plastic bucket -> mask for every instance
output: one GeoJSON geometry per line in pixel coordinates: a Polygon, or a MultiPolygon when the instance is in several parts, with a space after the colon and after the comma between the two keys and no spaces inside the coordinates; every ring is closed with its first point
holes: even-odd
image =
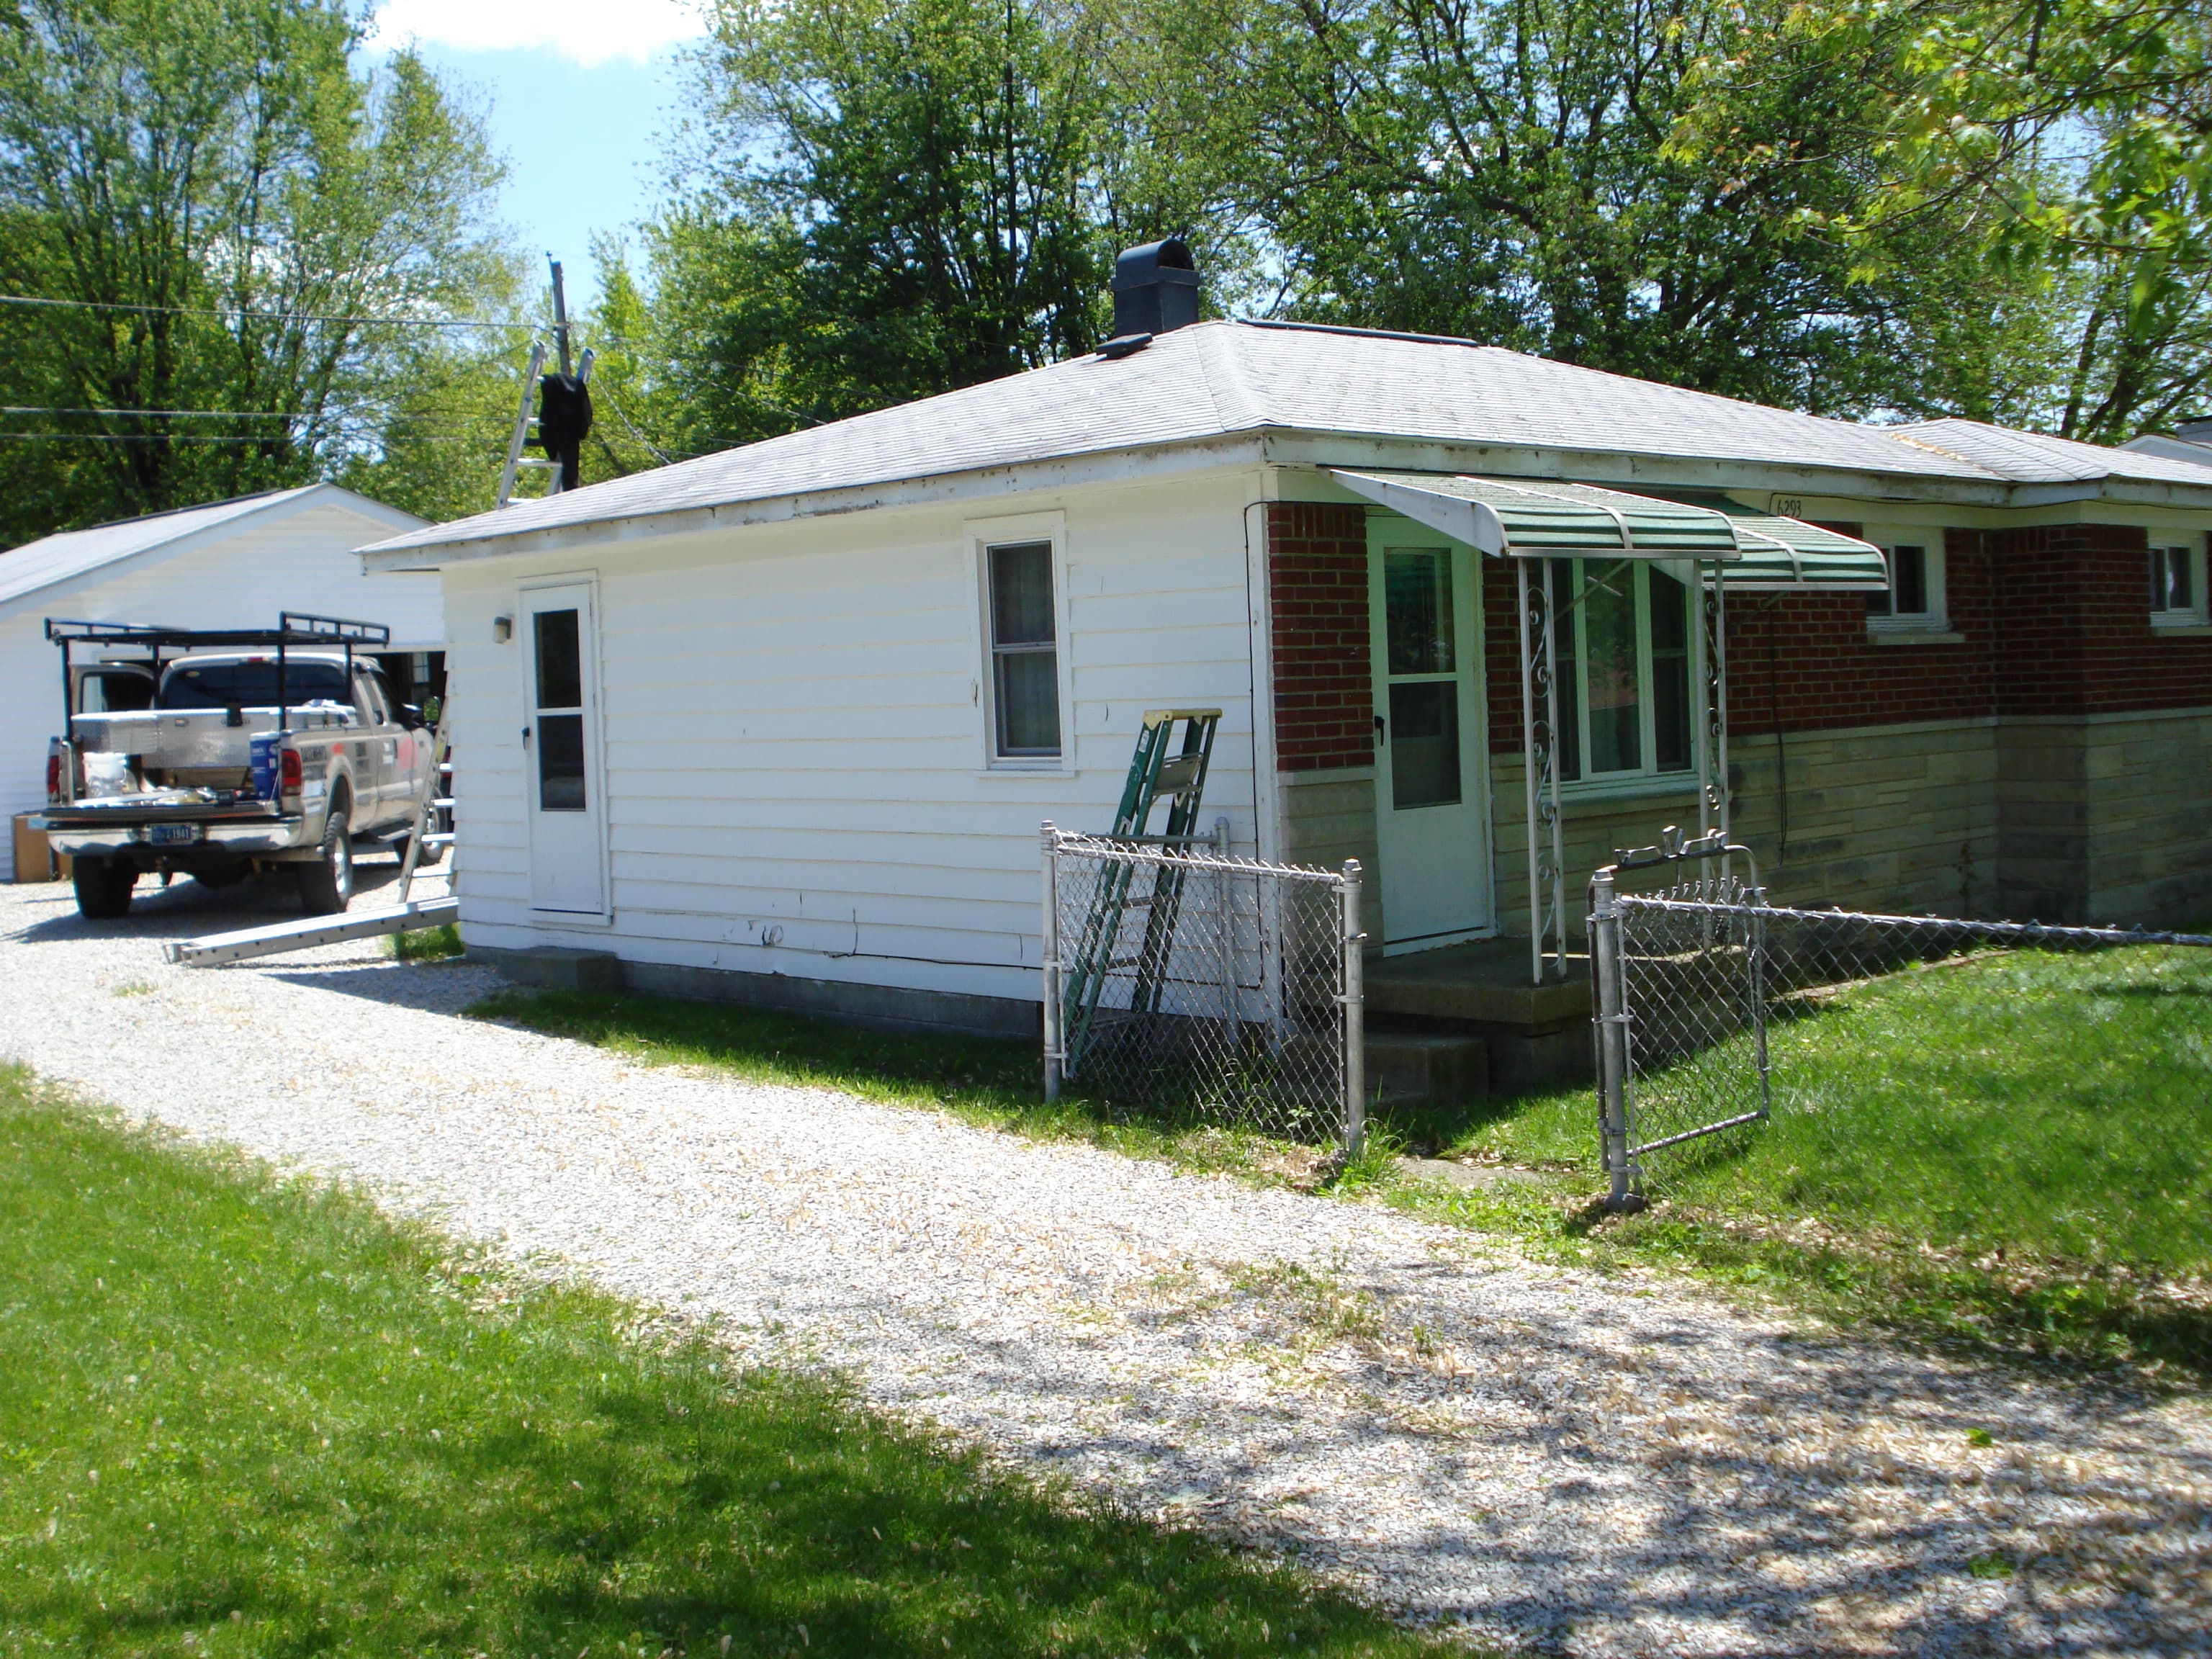
{"type": "Polygon", "coordinates": [[[290,733],[287,732],[272,732],[253,734],[250,738],[251,775],[253,791],[262,799],[273,800],[277,797],[280,775],[279,755],[283,743],[290,733]]]}

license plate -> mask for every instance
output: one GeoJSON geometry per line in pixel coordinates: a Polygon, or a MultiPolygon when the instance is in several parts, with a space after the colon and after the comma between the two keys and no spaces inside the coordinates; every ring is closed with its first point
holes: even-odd
{"type": "Polygon", "coordinates": [[[182,845],[195,842],[200,836],[200,826],[193,823],[158,823],[148,827],[148,840],[153,845],[182,845]]]}

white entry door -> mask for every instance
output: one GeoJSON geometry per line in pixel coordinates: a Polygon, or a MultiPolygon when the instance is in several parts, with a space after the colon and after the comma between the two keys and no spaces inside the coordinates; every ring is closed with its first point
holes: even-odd
{"type": "Polygon", "coordinates": [[[522,598],[526,718],[524,738],[528,793],[532,905],[537,910],[595,915],[605,915],[605,806],[597,703],[598,680],[592,586],[579,582],[525,590],[522,598]]]}
{"type": "Polygon", "coordinates": [[[1472,552],[1468,548],[1423,544],[1414,526],[1378,524],[1370,553],[1370,606],[1376,723],[1377,818],[1385,951],[1401,952],[1448,945],[1479,933],[1489,927],[1489,847],[1482,769],[1486,754],[1477,681],[1482,659],[1472,552]]]}

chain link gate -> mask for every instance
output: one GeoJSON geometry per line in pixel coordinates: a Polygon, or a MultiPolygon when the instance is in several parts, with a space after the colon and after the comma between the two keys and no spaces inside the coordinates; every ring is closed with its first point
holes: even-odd
{"type": "Polygon", "coordinates": [[[1147,1109],[1357,1150],[1364,1134],[1364,1000],[1360,974],[1359,865],[1349,860],[1340,873],[1265,864],[1204,846],[1073,835],[1045,824],[1042,830],[1045,1084],[1048,1098],[1057,1098],[1063,1083],[1119,1110],[1147,1109]]]}
{"type": "Polygon", "coordinates": [[[2081,951],[2146,944],[2212,948],[2212,936],[2146,930],[1792,908],[1769,904],[1747,850],[1714,835],[1682,843],[1671,832],[1665,845],[1625,855],[1592,878],[1590,914],[1602,1166],[1608,1177],[1607,1207],[1638,1208],[1650,1188],[1664,1189],[1686,1160],[1767,1119],[1812,1080],[1787,1072],[1792,1029],[1844,991],[1908,969],[1996,947],[2081,951]],[[1618,878],[1635,869],[1708,860],[1707,872],[1651,893],[1620,892],[1618,878]],[[1738,879],[1730,866],[1745,859],[1751,879],[1738,879]]]}

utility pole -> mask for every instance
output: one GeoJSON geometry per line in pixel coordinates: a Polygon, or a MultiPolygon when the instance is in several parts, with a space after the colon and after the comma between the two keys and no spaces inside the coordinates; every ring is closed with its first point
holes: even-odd
{"type": "Polygon", "coordinates": [[[546,496],[561,494],[566,485],[564,464],[550,453],[544,459],[524,456],[522,452],[532,441],[565,447],[573,461],[591,424],[588,387],[596,355],[592,349],[585,349],[579,365],[572,356],[571,329],[567,312],[562,264],[550,254],[558,377],[540,378],[548,355],[543,340],[533,340],[497,497],[497,507],[505,507],[513,499],[518,472],[523,469],[550,471],[546,496]],[[538,439],[531,438],[532,394],[539,398],[538,439]],[[556,417],[549,426],[546,412],[550,404],[556,417]]]}

